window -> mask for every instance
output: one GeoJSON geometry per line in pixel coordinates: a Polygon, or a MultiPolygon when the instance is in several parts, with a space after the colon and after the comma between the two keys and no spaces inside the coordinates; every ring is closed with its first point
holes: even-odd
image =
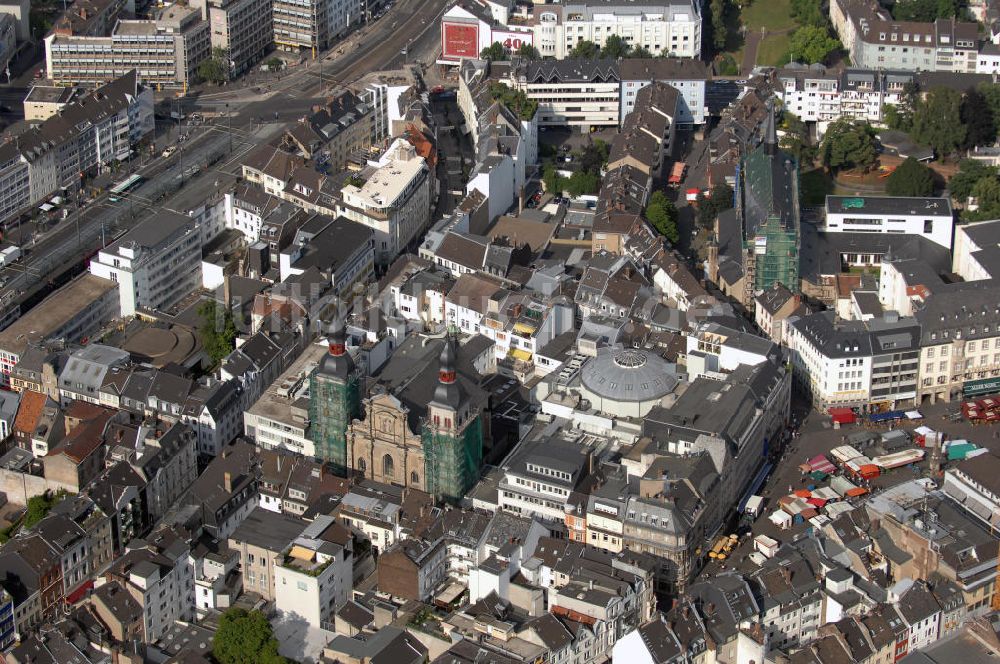
{"type": "Polygon", "coordinates": [[[394,461],[390,454],[386,454],[383,458],[383,475],[390,478],[394,478],[394,461]]]}
{"type": "Polygon", "coordinates": [[[364,459],[359,459],[357,465],[358,470],[363,474],[366,472],[366,463],[364,459]]]}
{"type": "Polygon", "coordinates": [[[412,471],[410,475],[410,482],[415,485],[419,484],[419,475],[414,471],[412,471]]]}

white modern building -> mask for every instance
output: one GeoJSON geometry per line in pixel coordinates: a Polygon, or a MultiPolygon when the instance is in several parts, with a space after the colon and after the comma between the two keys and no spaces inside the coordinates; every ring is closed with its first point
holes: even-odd
{"type": "Polygon", "coordinates": [[[619,124],[620,89],[617,60],[600,60],[568,59],[559,61],[551,60],[530,61],[513,76],[514,87],[525,92],[529,98],[537,101],[539,105],[537,121],[539,126],[563,126],[578,127],[585,132],[592,127],[613,127],[619,124]]]}
{"type": "Polygon", "coordinates": [[[396,139],[375,165],[372,173],[362,176],[364,183],[348,183],[342,190],[342,203],[337,208],[338,214],[375,230],[375,255],[377,264],[387,265],[416,238],[429,222],[433,203],[431,199],[431,175],[425,159],[417,153],[413,145],[401,138],[396,139]]]}
{"type": "Polygon", "coordinates": [[[53,33],[45,38],[46,68],[47,78],[60,85],[91,84],[102,84],[122,76],[135,68],[146,84],[162,87],[186,89],[196,78],[199,64],[211,55],[211,39],[209,23],[203,20],[199,10],[175,4],[164,9],[155,20],[119,20],[109,36],[84,36],[53,33]]]}
{"type": "Polygon", "coordinates": [[[812,397],[814,407],[823,410],[831,406],[863,407],[884,405],[891,409],[914,404],[917,398],[921,338],[920,325],[912,318],[900,318],[893,313],[867,321],[836,321],[833,312],[828,311],[790,320],[785,330],[797,381],[812,397]]]}
{"type": "Polygon", "coordinates": [[[352,535],[331,516],[319,515],[293,542],[290,548],[281,555],[274,569],[275,608],[288,618],[304,620],[311,628],[328,628],[336,611],[350,599],[352,590],[353,562],[351,543],[352,535]]]}
{"type": "Polygon", "coordinates": [[[609,36],[616,35],[633,47],[643,47],[655,56],[672,56],[697,59],[701,54],[702,20],[700,3],[689,0],[583,0],[561,4],[542,4],[511,14],[508,8],[500,4],[466,0],[450,8],[441,18],[442,64],[459,65],[464,59],[477,58],[482,50],[494,43],[499,43],[511,52],[523,45],[533,45],[543,57],[562,59],[568,57],[576,45],[583,41],[590,41],[602,46],[609,36]]]}
{"type": "Polygon", "coordinates": [[[665,55],[698,59],[701,55],[702,19],[700,4],[689,0],[647,0],[638,2],[589,0],[552,6],[541,5],[535,9],[534,44],[543,57],[566,58],[578,43],[588,40],[602,46],[610,35],[617,35],[634,47],[643,47],[655,56],[665,55]]]}
{"type": "Polygon", "coordinates": [[[899,104],[904,95],[906,86],[915,80],[915,73],[905,71],[888,71],[881,69],[848,69],[840,71],[828,70],[815,66],[789,65],[778,71],[778,84],[775,88],[776,95],[781,99],[783,108],[794,114],[803,121],[818,123],[821,134],[827,125],[843,116],[879,125],[883,124],[885,107],[899,104]]]}
{"type": "Polygon", "coordinates": [[[954,221],[950,200],[946,198],[927,198],[872,196],[827,196],[825,221],[820,230],[830,233],[889,233],[915,235],[924,237],[945,248],[952,248],[954,221]]]}
{"type": "Polygon", "coordinates": [[[634,110],[637,92],[655,81],[669,84],[680,93],[676,123],[682,125],[703,125],[707,116],[706,95],[706,83],[711,77],[710,68],[696,57],[686,58],[625,59],[620,63],[620,117],[624,121],[625,117],[634,110]]]}
{"type": "Polygon", "coordinates": [[[132,316],[140,309],[156,310],[169,307],[201,285],[201,237],[197,226],[191,218],[166,209],[161,209],[99,253],[90,263],[90,273],[117,283],[122,316],[132,316]]]}

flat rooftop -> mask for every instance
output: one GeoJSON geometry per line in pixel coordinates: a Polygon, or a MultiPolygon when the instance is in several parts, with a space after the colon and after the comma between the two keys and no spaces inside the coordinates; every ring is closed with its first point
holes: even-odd
{"type": "Polygon", "coordinates": [[[294,412],[292,406],[308,392],[308,379],[313,369],[317,366],[328,351],[328,346],[324,343],[315,343],[308,346],[300,355],[297,360],[268,387],[263,394],[251,407],[248,412],[259,417],[283,423],[297,428],[304,426],[305,420],[294,412]]]}
{"type": "Polygon", "coordinates": [[[32,86],[24,102],[39,103],[67,103],[72,99],[75,94],[75,89],[71,87],[57,86],[32,86]]]}
{"type": "Polygon", "coordinates": [[[39,341],[57,332],[109,291],[117,287],[112,281],[86,273],[68,284],[48,297],[0,332],[0,350],[20,355],[26,348],[29,342],[39,341]]]}
{"type": "Polygon", "coordinates": [[[153,35],[157,33],[156,21],[144,20],[119,20],[113,30],[113,35],[153,35]]]}
{"type": "Polygon", "coordinates": [[[871,215],[888,214],[912,215],[953,216],[950,202],[947,198],[931,197],[926,198],[918,197],[843,196],[827,195],[826,200],[826,213],[871,215]]]}
{"type": "Polygon", "coordinates": [[[355,205],[359,204],[367,208],[386,208],[392,206],[403,193],[408,185],[420,172],[424,167],[424,158],[413,158],[406,161],[392,160],[376,170],[363,185],[360,189],[352,185],[345,186],[345,194],[351,196],[355,205]]]}

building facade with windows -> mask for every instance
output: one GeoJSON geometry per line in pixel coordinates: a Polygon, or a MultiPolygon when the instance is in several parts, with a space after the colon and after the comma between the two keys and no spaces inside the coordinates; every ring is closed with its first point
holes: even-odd
{"type": "Polygon", "coordinates": [[[58,85],[102,84],[123,76],[133,69],[137,70],[143,82],[161,88],[185,88],[196,79],[198,66],[211,55],[211,30],[208,22],[202,19],[200,10],[174,5],[163,10],[155,20],[119,20],[109,36],[82,36],[53,33],[45,38],[46,76],[58,85]]]}
{"type": "Polygon", "coordinates": [[[122,316],[134,315],[140,308],[153,310],[171,306],[201,285],[201,236],[197,225],[191,218],[166,209],[160,209],[154,215],[131,230],[114,243],[98,252],[90,264],[90,273],[118,284],[122,316]]]}
{"type": "Polygon", "coordinates": [[[953,242],[954,220],[950,200],[946,198],[927,197],[837,196],[826,196],[826,215],[821,230],[828,233],[879,233],[902,234],[924,237],[941,246],[950,249],[953,242]]]}

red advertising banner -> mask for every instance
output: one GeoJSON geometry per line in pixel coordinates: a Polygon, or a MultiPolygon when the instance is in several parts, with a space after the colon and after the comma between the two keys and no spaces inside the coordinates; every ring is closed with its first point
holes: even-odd
{"type": "Polygon", "coordinates": [[[478,25],[444,23],[442,30],[442,51],[443,57],[451,59],[470,58],[475,58],[479,56],[478,40],[478,25]]]}

